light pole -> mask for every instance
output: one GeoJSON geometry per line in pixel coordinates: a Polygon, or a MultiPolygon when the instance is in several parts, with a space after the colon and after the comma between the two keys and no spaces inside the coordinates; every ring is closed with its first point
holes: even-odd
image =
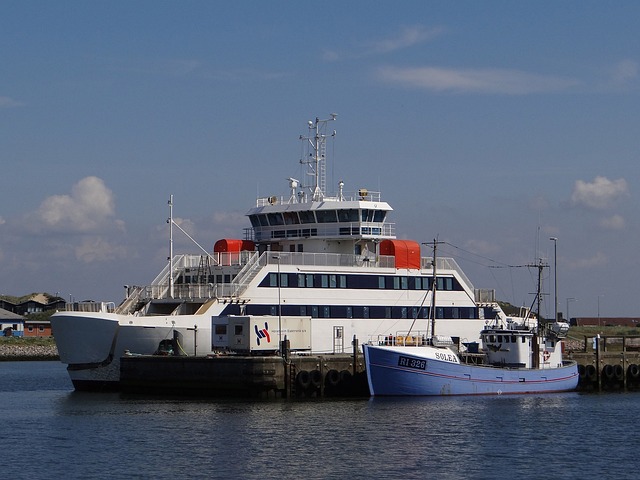
{"type": "Polygon", "coordinates": [[[554,310],[555,314],[554,321],[558,321],[558,298],[557,275],[557,237],[550,237],[550,240],[554,242],[554,310]]]}
{"type": "Polygon", "coordinates": [[[278,350],[281,356],[282,354],[282,341],[281,334],[282,336],[281,327],[281,284],[280,261],[280,254],[276,255],[272,256],[273,259],[277,260],[277,277],[278,299],[278,350]]]}
{"type": "Polygon", "coordinates": [[[601,327],[600,310],[600,298],[604,296],[604,294],[600,294],[597,298],[597,309],[598,321],[598,325],[599,329],[601,327]]]}
{"type": "Polygon", "coordinates": [[[577,301],[577,299],[573,297],[569,297],[566,299],[567,307],[566,309],[567,313],[567,319],[569,323],[571,318],[569,314],[569,302],[572,301],[577,301]]]}

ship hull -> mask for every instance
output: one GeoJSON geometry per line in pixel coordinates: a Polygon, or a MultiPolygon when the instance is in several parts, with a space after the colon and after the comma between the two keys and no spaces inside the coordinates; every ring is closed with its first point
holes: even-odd
{"type": "Polygon", "coordinates": [[[578,371],[576,362],[564,362],[561,367],[539,369],[507,368],[462,364],[451,350],[432,347],[393,347],[364,345],[365,363],[370,392],[374,396],[429,396],[522,394],[560,392],[575,390],[578,382],[578,371]]]}

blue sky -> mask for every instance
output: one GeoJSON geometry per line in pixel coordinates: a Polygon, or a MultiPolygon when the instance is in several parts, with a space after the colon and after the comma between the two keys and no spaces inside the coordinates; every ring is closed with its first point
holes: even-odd
{"type": "MultiPolygon", "coordinates": [[[[345,190],[380,190],[392,207],[397,236],[425,242],[435,238],[447,242],[441,254],[455,256],[477,288],[497,288],[498,296],[517,305],[530,305],[536,272],[521,266],[541,258],[553,264],[553,242],[548,238],[557,237],[559,308],[578,316],[614,316],[640,315],[635,299],[639,286],[638,238],[640,36],[637,32],[640,4],[633,2],[404,1],[400,2],[329,1],[314,5],[298,2],[128,1],[4,1],[0,18],[0,154],[3,178],[0,211],[0,293],[18,295],[40,290],[72,298],[121,301],[125,284],[148,284],[165,264],[168,252],[167,199],[174,194],[174,214],[197,241],[210,248],[218,238],[241,238],[248,223],[244,215],[258,196],[287,194],[286,178],[299,174],[300,134],[306,134],[306,121],[338,113],[336,140],[329,145],[328,184],[345,181],[345,190]]],[[[193,251],[186,241],[176,238],[176,251],[193,251]]],[[[553,312],[553,295],[545,297],[545,312],[553,312]]],[[[544,289],[554,292],[548,271],[544,289]]]]}

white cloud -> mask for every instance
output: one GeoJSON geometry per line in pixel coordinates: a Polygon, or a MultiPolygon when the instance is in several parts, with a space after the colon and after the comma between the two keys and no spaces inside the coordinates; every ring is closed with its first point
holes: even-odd
{"type": "Polygon", "coordinates": [[[379,69],[377,73],[378,78],[385,82],[404,86],[420,88],[437,92],[521,95],[537,93],[552,93],[565,91],[580,84],[578,80],[551,75],[540,75],[516,70],[504,69],[458,69],[438,67],[421,67],[407,68],[387,66],[379,69]]]}
{"type": "Polygon", "coordinates": [[[343,53],[333,50],[327,50],[323,52],[323,59],[326,61],[335,61],[343,59],[359,58],[374,55],[385,54],[414,46],[430,40],[442,34],[446,30],[441,27],[426,28],[420,25],[403,27],[398,33],[387,38],[366,42],[360,47],[348,53],[343,53]]]}
{"type": "Polygon", "coordinates": [[[571,197],[571,203],[576,206],[583,206],[591,209],[602,210],[612,206],[617,199],[628,195],[628,186],[625,179],[611,180],[602,176],[598,176],[590,183],[578,179],[575,183],[571,197]]]}
{"type": "Polygon", "coordinates": [[[417,25],[418,26],[405,27],[396,35],[392,37],[375,41],[369,43],[368,47],[370,53],[387,53],[398,50],[411,47],[432,39],[438,36],[444,32],[444,28],[437,27],[429,29],[423,26],[417,25]]]}
{"type": "Polygon", "coordinates": [[[7,108],[18,107],[23,105],[22,103],[12,99],[13,98],[0,96],[0,108],[7,108]]]}
{"type": "Polygon", "coordinates": [[[623,217],[619,214],[615,214],[611,216],[601,219],[600,224],[601,227],[608,230],[621,230],[625,228],[625,221],[623,217]]]}
{"type": "Polygon", "coordinates": [[[638,78],[639,71],[639,67],[638,62],[633,60],[627,59],[618,63],[614,68],[611,76],[614,83],[619,84],[626,84],[638,78]]]}
{"type": "Polygon", "coordinates": [[[567,263],[570,268],[577,269],[599,267],[604,266],[607,262],[607,257],[601,252],[597,252],[591,257],[576,260],[568,262],[567,263]]]}
{"type": "Polygon", "coordinates": [[[112,191],[106,187],[103,181],[99,177],[90,176],[81,180],[73,186],[70,194],[50,196],[43,201],[34,216],[37,223],[32,226],[35,230],[56,231],[63,231],[69,233],[85,233],[94,232],[109,227],[123,228],[123,223],[115,219],[115,204],[112,191]]]}
{"type": "Polygon", "coordinates": [[[98,236],[84,237],[82,243],[75,247],[75,255],[77,259],[85,263],[99,262],[104,261],[114,260],[118,258],[124,258],[126,255],[126,248],[119,246],[110,244],[106,239],[98,236]]]}

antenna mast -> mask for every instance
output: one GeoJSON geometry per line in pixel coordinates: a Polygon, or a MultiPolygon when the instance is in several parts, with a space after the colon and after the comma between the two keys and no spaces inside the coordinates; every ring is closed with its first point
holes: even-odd
{"type": "MultiPolygon", "coordinates": [[[[337,114],[332,113],[329,119],[322,120],[316,117],[315,121],[308,121],[309,135],[307,136],[300,135],[299,139],[307,143],[307,150],[308,154],[299,162],[308,166],[308,175],[314,177],[313,184],[309,188],[311,191],[313,201],[321,201],[326,193],[326,127],[328,122],[336,120],[337,114]]],[[[336,134],[335,129],[330,136],[335,137],[336,134]]]]}

